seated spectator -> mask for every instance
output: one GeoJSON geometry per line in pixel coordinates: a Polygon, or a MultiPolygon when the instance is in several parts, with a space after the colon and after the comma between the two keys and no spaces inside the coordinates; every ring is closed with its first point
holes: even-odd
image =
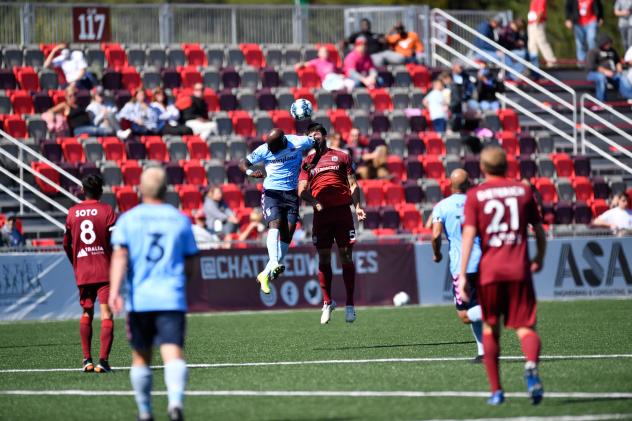
{"type": "Polygon", "coordinates": [[[628,208],[629,199],[625,193],[618,193],[613,197],[613,201],[616,201],[617,206],[606,211],[594,220],[593,225],[610,228],[615,235],[623,235],[632,233],[632,210],[628,208]]]}
{"type": "Polygon", "coordinates": [[[498,100],[496,97],[496,93],[500,91],[499,86],[499,82],[492,74],[490,70],[484,62],[478,72],[477,88],[479,105],[481,111],[498,111],[500,105],[498,100]]]}
{"type": "Polygon", "coordinates": [[[389,178],[390,174],[386,166],[388,155],[388,149],[386,145],[379,145],[372,152],[361,143],[361,136],[358,128],[352,128],[349,133],[349,137],[347,143],[352,152],[352,158],[356,167],[356,172],[361,179],[389,178]]]}
{"type": "Polygon", "coordinates": [[[352,156],[352,152],[347,146],[344,142],[340,133],[334,132],[329,136],[328,143],[328,147],[332,149],[342,151],[352,156]]]}
{"type": "MultiPolygon", "coordinates": [[[[499,39],[497,29],[501,21],[499,17],[495,17],[482,22],[477,28],[477,32],[489,39],[498,43],[499,39]]],[[[474,41],[475,47],[482,49],[484,54],[475,51],[473,55],[476,60],[485,61],[491,61],[488,56],[495,57],[497,56],[497,49],[487,41],[477,36],[474,41]]]]}
{"type": "Polygon", "coordinates": [[[138,135],[153,135],[158,134],[158,116],[156,111],[150,107],[146,100],[146,95],[144,90],[141,86],[133,94],[132,98],[123,107],[117,115],[119,121],[124,120],[128,121],[130,125],[131,134],[138,135]]]}
{"type": "Polygon", "coordinates": [[[212,232],[219,234],[226,234],[233,233],[237,231],[239,221],[238,220],[234,213],[223,199],[223,194],[220,187],[215,186],[208,190],[203,206],[207,221],[207,228],[212,232]]]}
{"type": "Polygon", "coordinates": [[[448,103],[444,94],[444,83],[439,79],[435,79],[432,84],[433,88],[426,96],[423,101],[424,106],[428,109],[434,131],[442,134],[446,133],[448,116],[448,103]]]}
{"type": "Polygon", "coordinates": [[[321,46],[318,50],[318,57],[307,62],[303,63],[298,63],[295,67],[296,71],[298,71],[305,66],[309,66],[313,67],[321,80],[322,86],[324,89],[332,92],[337,91],[344,88],[344,77],[340,74],[336,73],[336,66],[329,58],[329,51],[325,46],[321,46]]]}
{"type": "Polygon", "coordinates": [[[385,50],[385,40],[383,34],[375,33],[371,31],[371,23],[369,19],[363,18],[360,22],[360,31],[351,34],[343,43],[343,51],[347,50],[349,46],[354,46],[357,39],[361,38],[365,39],[367,54],[372,56],[385,50]]]}
{"type": "Polygon", "coordinates": [[[460,60],[456,59],[452,61],[451,74],[443,76],[444,85],[450,92],[449,100],[450,122],[450,127],[453,132],[457,132],[462,130],[464,126],[464,114],[469,113],[478,113],[478,102],[473,99],[475,90],[475,86],[470,77],[464,69],[463,64],[460,60]]]}
{"type": "Polygon", "coordinates": [[[213,134],[217,134],[217,124],[213,121],[209,120],[208,113],[208,106],[204,98],[204,86],[200,83],[196,83],[193,88],[193,93],[190,98],[186,98],[178,108],[181,110],[181,121],[192,130],[194,134],[199,135],[202,139],[206,140],[213,134]]]}
{"type": "Polygon", "coordinates": [[[250,221],[244,229],[239,232],[238,239],[240,241],[244,241],[248,240],[252,241],[261,240],[266,227],[263,223],[263,215],[260,209],[254,209],[250,216],[250,221]]]}
{"type": "Polygon", "coordinates": [[[7,218],[4,225],[1,230],[0,233],[2,237],[2,242],[5,246],[12,247],[19,247],[25,245],[25,240],[22,234],[17,227],[17,217],[12,215],[7,218]]]}
{"type": "Polygon", "coordinates": [[[78,136],[83,134],[87,134],[91,136],[106,136],[112,132],[94,125],[91,117],[86,110],[78,105],[76,96],[77,90],[73,84],[66,88],[64,101],[54,106],[42,114],[42,118],[46,121],[50,132],[58,136],[78,136]]]}
{"type": "Polygon", "coordinates": [[[91,101],[86,110],[89,114],[92,120],[93,125],[101,128],[111,134],[115,133],[120,129],[116,116],[117,110],[115,104],[105,104],[103,96],[103,88],[99,86],[91,89],[91,101]]]}
{"type": "MultiPolygon", "coordinates": [[[[524,19],[514,19],[506,27],[501,30],[499,37],[499,44],[517,56],[525,60],[530,60],[533,65],[537,66],[537,57],[531,58],[527,49],[528,41],[524,19]]],[[[513,69],[520,74],[525,73],[525,67],[522,63],[512,60],[509,56],[504,57],[505,64],[513,69]]],[[[517,79],[517,77],[509,72],[506,75],[511,79],[517,79]]]]}
{"type": "Polygon", "coordinates": [[[160,135],[188,135],[193,134],[193,131],[188,127],[180,123],[180,112],[174,105],[169,103],[166,95],[164,91],[161,87],[156,87],[153,92],[153,101],[150,105],[150,108],[156,113],[158,121],[157,124],[157,130],[160,135]]]}
{"type": "Polygon", "coordinates": [[[192,224],[192,232],[198,249],[205,250],[219,248],[220,240],[218,236],[210,232],[206,227],[206,216],[203,209],[198,209],[193,212],[194,224],[192,224]]]}
{"type": "Polygon", "coordinates": [[[586,64],[588,71],[587,80],[595,82],[595,97],[601,101],[606,101],[607,85],[610,83],[617,87],[620,95],[627,99],[632,99],[632,85],[627,77],[623,77],[623,68],[620,62],[619,56],[614,48],[612,39],[607,35],[601,35],[598,40],[598,46],[590,50],[587,55],[586,64]]]}
{"type": "Polygon", "coordinates": [[[386,40],[390,48],[378,54],[371,56],[376,66],[384,66],[388,64],[423,63],[424,59],[424,47],[417,33],[410,31],[406,31],[404,25],[399,21],[396,26],[394,26],[386,37],[386,40]]]}
{"type": "Polygon", "coordinates": [[[362,38],[358,38],[355,42],[353,51],[349,53],[345,59],[343,68],[349,82],[346,89],[351,90],[355,87],[362,86],[371,89],[377,87],[377,78],[378,74],[372,61],[366,50],[366,40],[362,38]]]}
{"type": "Polygon", "coordinates": [[[78,50],[70,51],[66,43],[63,43],[53,48],[43,64],[44,68],[52,67],[57,68],[61,68],[68,85],[75,85],[78,89],[89,90],[96,85],[96,79],[91,73],[87,71],[88,66],[82,51],[78,50]]]}

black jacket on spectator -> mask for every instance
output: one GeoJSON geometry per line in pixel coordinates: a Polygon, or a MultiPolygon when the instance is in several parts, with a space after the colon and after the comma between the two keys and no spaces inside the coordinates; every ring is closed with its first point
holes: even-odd
{"type": "Polygon", "coordinates": [[[77,107],[73,108],[71,107],[70,111],[66,118],[68,126],[70,130],[71,134],[74,134],[74,129],[78,127],[88,126],[92,126],[93,124],[91,119],[85,108],[77,107]]]}
{"type": "Polygon", "coordinates": [[[499,101],[496,97],[496,92],[502,92],[502,90],[500,89],[498,81],[490,74],[486,80],[479,79],[477,83],[478,101],[490,101],[488,102],[499,101]]]}
{"type": "MultiPolygon", "coordinates": [[[[578,0],[566,0],[565,5],[565,15],[567,20],[571,20],[576,25],[579,21],[579,17],[578,0]]],[[[603,11],[603,5],[601,0],[593,0],[593,10],[598,20],[603,20],[604,16],[603,11]]]]}
{"type": "Polygon", "coordinates": [[[526,49],[528,44],[528,40],[526,32],[517,31],[512,28],[508,24],[501,32],[499,38],[499,44],[505,48],[509,50],[519,50],[526,49]]]}
{"type": "Polygon", "coordinates": [[[369,55],[380,52],[380,51],[384,50],[384,46],[380,40],[384,36],[381,34],[370,32],[357,32],[350,35],[348,39],[346,40],[349,45],[354,45],[356,39],[360,38],[364,38],[366,41],[366,50],[369,55]]]}
{"type": "Polygon", "coordinates": [[[195,119],[202,118],[206,120],[208,119],[208,107],[204,99],[196,97],[191,97],[192,104],[187,108],[181,111],[181,120],[184,122],[195,119]]]}
{"type": "Polygon", "coordinates": [[[586,64],[586,68],[590,71],[598,71],[598,68],[601,67],[606,68],[610,70],[616,71],[616,64],[620,62],[620,58],[617,52],[612,47],[608,50],[604,50],[598,47],[590,50],[587,54],[586,64]]]}

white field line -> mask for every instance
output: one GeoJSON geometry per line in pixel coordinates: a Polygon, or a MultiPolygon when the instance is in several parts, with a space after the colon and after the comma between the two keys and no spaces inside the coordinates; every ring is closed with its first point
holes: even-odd
{"type": "MultiPolygon", "coordinates": [[[[193,390],[185,392],[187,396],[218,397],[332,397],[356,398],[391,397],[405,398],[454,397],[485,398],[489,396],[489,392],[466,391],[342,391],[269,391],[247,390],[193,390]]],[[[134,392],[130,390],[74,390],[1,390],[0,395],[39,396],[133,396],[134,392]]],[[[545,398],[577,399],[632,399],[632,392],[591,393],[581,392],[545,392],[545,398]]],[[[514,398],[525,398],[527,393],[510,392],[504,396],[514,398]]],[[[167,395],[167,391],[153,391],[153,395],[162,396],[167,395]]]]}
{"type": "MultiPolygon", "coordinates": [[[[246,367],[279,366],[320,365],[343,364],[362,364],[385,363],[407,363],[430,362],[453,362],[470,361],[472,357],[421,357],[419,358],[393,358],[371,359],[348,359],[293,361],[224,363],[214,363],[188,364],[188,368],[229,368],[246,367]]],[[[545,361],[558,360],[610,359],[628,359],[632,358],[632,354],[596,354],[592,355],[557,355],[541,356],[540,359],[545,361]]],[[[0,373],[24,373],[47,372],[72,372],[81,371],[81,368],[35,368],[31,369],[0,369],[0,373]]],[[[500,359],[510,361],[520,361],[524,360],[524,356],[504,356],[500,359]]],[[[112,368],[116,370],[128,370],[132,367],[126,366],[112,368]]],[[[151,366],[156,369],[165,367],[161,365],[151,366]]]]}
{"type": "Polygon", "coordinates": [[[481,418],[462,420],[464,419],[444,419],[422,420],[425,421],[595,421],[618,420],[627,420],[632,419],[632,413],[623,414],[619,413],[620,414],[605,414],[583,415],[564,415],[552,416],[524,417],[491,418],[481,418]]]}

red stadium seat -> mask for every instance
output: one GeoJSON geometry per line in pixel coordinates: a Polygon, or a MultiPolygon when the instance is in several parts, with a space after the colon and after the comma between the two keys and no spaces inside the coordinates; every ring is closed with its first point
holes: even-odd
{"type": "Polygon", "coordinates": [[[242,191],[240,186],[230,183],[228,183],[221,186],[222,191],[223,195],[223,199],[226,203],[232,210],[236,210],[244,207],[244,200],[242,191]]]}
{"type": "Polygon", "coordinates": [[[440,156],[445,155],[445,146],[443,141],[441,137],[438,133],[434,132],[423,132],[421,135],[423,142],[424,140],[427,155],[440,156]]]}
{"type": "Polygon", "coordinates": [[[513,109],[502,109],[498,111],[498,116],[502,127],[504,131],[516,132],[520,131],[519,119],[516,113],[513,109]]]}
{"type": "Polygon", "coordinates": [[[512,179],[520,179],[520,173],[519,164],[518,162],[513,155],[508,155],[507,158],[507,170],[506,177],[512,179]]]}
{"type": "Polygon", "coordinates": [[[22,90],[31,91],[39,91],[39,78],[37,74],[32,67],[28,66],[22,67],[14,67],[13,71],[19,85],[22,90]]]}
{"type": "Polygon", "coordinates": [[[148,159],[163,162],[169,161],[169,157],[167,148],[165,144],[160,136],[141,136],[141,142],[145,144],[148,159]]]}
{"type": "Polygon", "coordinates": [[[265,67],[266,63],[261,49],[259,44],[240,44],[241,49],[245,60],[248,65],[256,68],[260,68],[265,67]]]}
{"type": "Polygon", "coordinates": [[[300,99],[302,98],[307,100],[311,102],[314,110],[315,112],[317,109],[317,101],[316,101],[311,89],[309,88],[304,87],[300,88],[292,88],[292,91],[294,95],[295,99],[300,99]]]}
{"type": "Polygon", "coordinates": [[[142,81],[140,75],[134,67],[126,67],[121,70],[121,83],[123,88],[133,93],[137,88],[142,87],[142,81]]]}
{"type": "Polygon", "coordinates": [[[181,208],[184,210],[192,210],[197,209],[201,206],[202,202],[202,197],[200,192],[196,186],[185,184],[176,186],[176,191],[179,196],[181,208]]]}
{"type": "Polygon", "coordinates": [[[202,76],[195,66],[187,66],[185,67],[179,67],[178,70],[180,74],[181,78],[181,88],[192,88],[197,83],[203,83],[203,79],[202,76]]]}
{"type": "Polygon", "coordinates": [[[412,232],[416,232],[423,225],[421,215],[419,211],[415,205],[408,203],[404,203],[397,208],[400,214],[400,219],[402,228],[407,231],[412,232]]]}
{"type": "Polygon", "coordinates": [[[393,110],[393,106],[390,95],[386,89],[378,88],[380,89],[373,89],[368,91],[373,101],[375,110],[377,112],[381,112],[393,110]]]}
{"type": "Polygon", "coordinates": [[[189,158],[193,160],[206,160],[210,159],[209,147],[199,136],[195,135],[188,136],[183,136],[182,139],[187,145],[189,152],[189,158]]]}
{"type": "Polygon", "coordinates": [[[10,135],[16,138],[26,138],[28,133],[26,123],[20,116],[16,115],[7,115],[3,117],[2,125],[3,129],[10,135]]]}
{"type": "Polygon", "coordinates": [[[135,186],[140,184],[140,178],[143,170],[141,166],[139,166],[138,162],[134,160],[128,160],[121,164],[121,170],[124,184],[130,186],[135,186]]]}
{"type": "Polygon", "coordinates": [[[508,156],[515,156],[519,155],[519,145],[518,140],[514,132],[502,131],[497,134],[497,137],[502,147],[506,152],[508,156]]]}
{"type": "Polygon", "coordinates": [[[544,203],[556,203],[558,200],[557,191],[552,181],[547,178],[543,177],[537,179],[535,183],[535,187],[539,192],[541,196],[544,203]]]}
{"type": "MultiPolygon", "coordinates": [[[[301,87],[306,88],[320,88],[322,83],[318,75],[315,70],[312,66],[306,66],[301,68],[297,72],[301,87]]],[[[312,101],[313,105],[316,101],[312,101]]]]}
{"type": "Polygon", "coordinates": [[[126,161],[127,157],[124,144],[116,137],[104,137],[100,138],[100,142],[104,151],[105,159],[118,162],[122,162],[126,161]]]}
{"type": "Polygon", "coordinates": [[[205,186],[208,184],[207,181],[206,172],[204,166],[197,160],[181,160],[180,163],[184,171],[185,177],[185,183],[198,186],[205,186]]]}
{"type": "Polygon", "coordinates": [[[344,109],[335,109],[328,112],[332,125],[332,126],[336,132],[340,133],[342,137],[346,140],[350,132],[353,127],[351,120],[344,109]]]}
{"type": "Polygon", "coordinates": [[[441,180],[445,178],[445,170],[443,164],[437,156],[429,155],[424,157],[424,170],[426,177],[435,179],[437,180],[441,180]]]}
{"type": "Polygon", "coordinates": [[[34,247],[52,247],[56,246],[56,243],[54,239],[35,239],[31,240],[31,245],[34,247]]]}
{"type": "Polygon", "coordinates": [[[214,90],[210,88],[205,88],[204,91],[204,98],[207,105],[209,111],[214,112],[216,112],[220,110],[219,98],[218,97],[214,90]]]}
{"type": "Polygon", "coordinates": [[[573,181],[573,187],[575,191],[576,200],[585,202],[590,203],[594,198],[594,194],[592,184],[588,177],[576,177],[573,181]]]}
{"type": "Polygon", "coordinates": [[[404,190],[401,184],[395,183],[388,183],[383,186],[384,196],[384,201],[386,205],[391,205],[396,206],[405,203],[405,197],[404,190]]]}
{"type": "Polygon", "coordinates": [[[53,100],[54,105],[58,105],[60,103],[65,101],[65,92],[62,90],[49,90],[49,95],[53,100]]]}
{"type": "Polygon", "coordinates": [[[429,71],[425,66],[412,64],[408,64],[406,67],[410,74],[413,82],[414,86],[421,89],[425,93],[429,89],[431,80],[431,76],[429,71]]]}
{"type": "Polygon", "coordinates": [[[594,200],[591,206],[591,207],[594,219],[595,218],[599,216],[609,209],[609,207],[607,203],[604,199],[597,199],[595,200],[594,200]]]}
{"type": "MultiPolygon", "coordinates": [[[[40,42],[39,47],[45,57],[48,57],[52,51],[58,44],[54,43],[49,44],[41,43],[40,42]]],[[[55,57],[59,55],[62,52],[59,49],[55,55],[55,57]]]]}
{"type": "Polygon", "coordinates": [[[574,165],[572,160],[568,154],[564,153],[555,153],[550,155],[556,169],[557,175],[559,177],[567,177],[571,178],[574,177],[574,165]]]}
{"type": "Polygon", "coordinates": [[[112,189],[115,195],[119,212],[126,212],[134,207],[139,204],[139,199],[138,195],[131,186],[126,185],[124,186],[113,186],[112,189]]]}
{"type": "Polygon", "coordinates": [[[286,133],[291,133],[295,132],[295,122],[288,110],[277,110],[275,111],[270,111],[269,113],[273,121],[274,126],[282,130],[286,133]]]}
{"type": "Polygon", "coordinates": [[[363,183],[362,188],[365,196],[366,204],[369,206],[374,206],[379,207],[383,205],[384,201],[384,190],[382,184],[380,180],[366,180],[370,182],[363,183]]]}
{"type": "Polygon", "coordinates": [[[107,62],[108,67],[116,70],[120,70],[127,66],[127,56],[125,51],[119,46],[121,45],[111,44],[104,49],[105,53],[105,57],[107,62]]]}
{"type": "Polygon", "coordinates": [[[241,110],[233,111],[228,113],[231,118],[234,133],[246,137],[255,136],[256,134],[254,123],[250,114],[246,111],[241,110]]]}
{"type": "Polygon", "coordinates": [[[393,177],[399,180],[406,180],[407,178],[406,167],[403,160],[401,156],[395,155],[389,155],[387,159],[386,165],[389,172],[393,177]]]}
{"type": "Polygon", "coordinates": [[[18,115],[25,114],[33,114],[34,110],[34,106],[33,101],[28,91],[24,90],[16,90],[11,93],[10,97],[13,113],[18,115]]]}
{"type": "Polygon", "coordinates": [[[206,66],[208,62],[207,61],[207,57],[204,51],[199,44],[182,44],[183,49],[189,66],[206,66]]]}
{"type": "MultiPolygon", "coordinates": [[[[39,162],[31,162],[31,168],[35,171],[41,174],[49,179],[53,182],[58,185],[60,184],[60,175],[57,171],[47,164],[39,162]]],[[[35,181],[41,191],[46,194],[54,194],[58,192],[56,188],[51,186],[42,180],[38,177],[35,177],[35,181]]]]}
{"type": "Polygon", "coordinates": [[[66,162],[74,164],[81,163],[85,162],[85,158],[84,151],[82,146],[79,142],[77,138],[64,138],[58,139],[58,142],[61,146],[64,158],[66,162]]]}
{"type": "Polygon", "coordinates": [[[375,229],[372,231],[374,235],[378,237],[393,236],[397,234],[397,232],[395,229],[387,228],[377,228],[379,229],[375,229]]]}

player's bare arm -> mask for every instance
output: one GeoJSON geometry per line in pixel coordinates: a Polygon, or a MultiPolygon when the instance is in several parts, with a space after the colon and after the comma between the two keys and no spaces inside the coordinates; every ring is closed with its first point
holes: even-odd
{"type": "Polygon", "coordinates": [[[242,159],[240,162],[239,167],[246,175],[255,178],[264,178],[264,174],[262,170],[257,169],[253,171],[250,167],[254,166],[251,162],[246,159],[242,159]]]}
{"type": "Polygon", "coordinates": [[[72,237],[72,235],[69,226],[66,226],[66,230],[63,241],[63,247],[66,254],[68,258],[72,265],[73,259],[72,237]]]}
{"type": "Polygon", "coordinates": [[[470,258],[476,234],[476,228],[470,225],[466,225],[463,227],[462,238],[462,253],[461,268],[458,283],[458,290],[464,302],[469,302],[469,297],[467,289],[468,284],[466,276],[468,263],[470,258]]]}
{"type": "Polygon", "coordinates": [[[321,204],[314,198],[309,187],[307,180],[300,180],[298,187],[298,193],[300,198],[306,202],[313,206],[316,211],[320,211],[323,209],[321,204]]]}
{"type": "Polygon", "coordinates": [[[121,285],[125,277],[127,271],[128,259],[128,250],[124,247],[118,247],[112,252],[110,271],[110,294],[108,302],[111,309],[114,313],[120,313],[123,307],[124,302],[121,293],[121,285]]]}
{"type": "Polygon", "coordinates": [[[431,242],[433,250],[433,261],[437,263],[442,261],[442,257],[441,248],[442,240],[443,226],[441,222],[433,222],[432,229],[432,237],[431,242]]]}
{"type": "Polygon", "coordinates": [[[546,234],[542,225],[538,223],[533,226],[534,231],[536,240],[537,251],[535,256],[531,263],[531,272],[538,272],[542,269],[544,256],[546,251],[546,234]]]}
{"type": "Polygon", "coordinates": [[[356,177],[353,173],[348,176],[348,181],[355,210],[357,216],[359,221],[363,221],[366,217],[366,213],[361,206],[361,202],[360,189],[357,183],[356,177]]]}

